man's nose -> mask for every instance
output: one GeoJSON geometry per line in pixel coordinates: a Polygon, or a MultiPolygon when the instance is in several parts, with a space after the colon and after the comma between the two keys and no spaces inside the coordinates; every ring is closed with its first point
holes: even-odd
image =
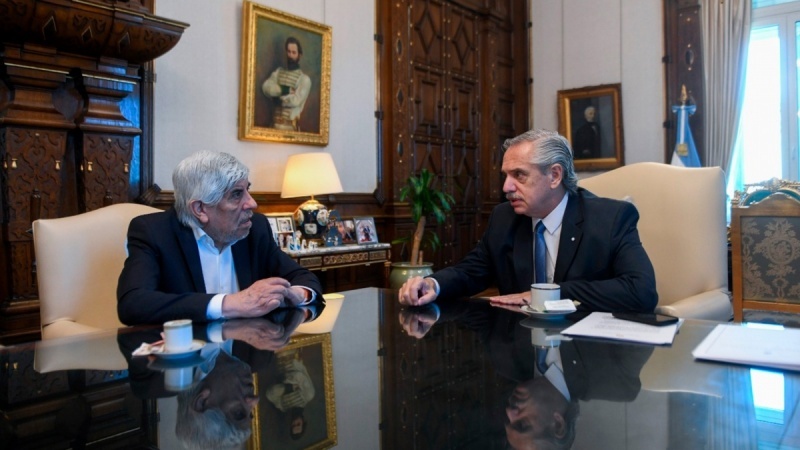
{"type": "Polygon", "coordinates": [[[512,179],[508,177],[504,180],[503,187],[503,192],[506,193],[512,192],[515,190],[515,186],[512,179]]]}
{"type": "Polygon", "coordinates": [[[247,210],[253,210],[257,208],[257,203],[251,195],[250,195],[249,191],[246,191],[246,198],[244,204],[244,209],[247,210]]]}
{"type": "Polygon", "coordinates": [[[520,416],[520,409],[514,406],[510,405],[506,408],[506,415],[509,421],[509,422],[513,422],[517,420],[520,416]]]}

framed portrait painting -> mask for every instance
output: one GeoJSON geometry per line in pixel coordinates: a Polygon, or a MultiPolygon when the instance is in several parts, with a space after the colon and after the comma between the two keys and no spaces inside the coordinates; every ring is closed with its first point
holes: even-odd
{"type": "Polygon", "coordinates": [[[559,132],[569,140],[573,150],[576,171],[589,170],[606,170],[623,166],[624,160],[621,104],[621,87],[619,83],[558,91],[558,104],[559,132]]]}
{"type": "Polygon", "coordinates": [[[328,26],[286,13],[249,1],[244,1],[243,8],[240,90],[239,107],[239,139],[320,145],[327,145],[329,136],[330,72],[332,28],[328,26]]]}
{"type": "Polygon", "coordinates": [[[295,335],[286,346],[276,352],[269,365],[256,371],[254,379],[256,391],[260,399],[253,416],[253,431],[247,446],[248,450],[262,449],[275,450],[321,450],[337,446],[336,408],[335,403],[331,338],[330,332],[321,334],[295,335]]]}

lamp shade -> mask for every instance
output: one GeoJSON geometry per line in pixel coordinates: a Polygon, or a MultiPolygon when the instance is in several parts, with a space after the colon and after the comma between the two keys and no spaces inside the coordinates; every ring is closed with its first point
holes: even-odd
{"type": "Polygon", "coordinates": [[[319,195],[344,192],[335,166],[330,154],[322,152],[310,153],[298,154],[290,156],[286,166],[281,193],[281,198],[289,198],[319,195]]]}

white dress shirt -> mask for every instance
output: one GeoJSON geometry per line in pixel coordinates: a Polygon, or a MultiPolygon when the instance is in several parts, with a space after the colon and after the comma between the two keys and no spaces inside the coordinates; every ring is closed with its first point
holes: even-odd
{"type": "MultiPolygon", "coordinates": [[[[560,202],[552,212],[541,221],[544,223],[545,231],[543,235],[547,249],[546,267],[547,283],[553,283],[555,266],[558,252],[561,231],[561,227],[568,199],[568,194],[565,194],[560,202]]],[[[532,231],[540,219],[532,218],[532,231]]],[[[535,255],[535,248],[532,254],[535,255]]],[[[535,238],[533,241],[535,247],[535,238]]]]}
{"type": "Polygon", "coordinates": [[[222,318],[222,301],[226,294],[240,292],[232,255],[231,245],[227,246],[221,251],[216,247],[212,238],[200,228],[193,227],[194,235],[197,243],[205,286],[206,293],[216,293],[209,303],[207,309],[207,319],[214,320],[222,318]]]}
{"type": "MultiPolygon", "coordinates": [[[[225,295],[238,292],[240,289],[231,250],[233,243],[227,246],[221,251],[217,248],[212,238],[200,228],[192,227],[198,248],[205,287],[207,293],[218,293],[212,297],[207,307],[207,319],[215,320],[224,318],[222,312],[222,305],[225,295]]],[[[297,286],[309,292],[309,299],[297,306],[308,305],[315,300],[316,294],[313,290],[304,286],[297,286]]]]}

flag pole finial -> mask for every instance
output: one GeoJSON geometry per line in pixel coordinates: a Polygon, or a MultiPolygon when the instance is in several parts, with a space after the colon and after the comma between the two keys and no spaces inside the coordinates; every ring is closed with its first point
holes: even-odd
{"type": "Polygon", "coordinates": [[[688,97],[685,85],[682,85],[681,92],[680,101],[682,106],[685,106],[688,99],[688,97]]]}

